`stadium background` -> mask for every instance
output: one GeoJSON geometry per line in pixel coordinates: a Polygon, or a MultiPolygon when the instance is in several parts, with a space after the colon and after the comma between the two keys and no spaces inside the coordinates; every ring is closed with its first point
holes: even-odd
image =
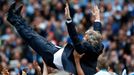
{"type": "MultiPolygon", "coordinates": [[[[82,38],[84,33],[89,27],[91,27],[94,20],[94,18],[91,14],[91,10],[93,5],[98,5],[100,9],[101,15],[101,20],[103,27],[103,33],[102,31],[103,39],[103,43],[105,46],[105,51],[107,55],[108,59],[107,61],[110,63],[110,70],[117,73],[117,74],[121,74],[122,70],[125,68],[127,69],[129,73],[134,72],[134,1],[132,0],[70,0],[70,6],[71,15],[73,18],[73,20],[76,25],[77,30],[79,34],[79,38],[83,39],[82,38]]],[[[21,12],[23,16],[34,29],[41,35],[45,37],[50,41],[56,45],[63,46],[67,43],[71,43],[71,41],[68,35],[67,28],[66,30],[64,11],[65,4],[65,0],[22,0],[20,1],[24,3],[24,6],[22,12],[21,12]]],[[[32,63],[35,59],[41,67],[43,66],[43,62],[41,57],[37,54],[29,47],[28,46],[25,41],[22,40],[11,25],[6,21],[6,14],[9,7],[13,2],[15,0],[0,0],[0,62],[3,66],[8,68],[10,72],[13,75],[19,74],[19,73],[22,69],[27,68],[30,75],[35,75],[35,71],[33,65],[32,67],[32,63]]],[[[55,70],[49,68],[49,73],[55,72],[55,70]]],[[[17,0],[15,1],[19,1],[21,0],[17,0]]]]}

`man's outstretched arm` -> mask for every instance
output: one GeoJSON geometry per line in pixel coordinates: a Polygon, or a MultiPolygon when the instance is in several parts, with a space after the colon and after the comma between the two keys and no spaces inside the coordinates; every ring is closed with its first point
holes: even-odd
{"type": "MultiPolygon", "coordinates": [[[[92,52],[96,53],[96,49],[91,45],[88,46],[88,49],[84,47],[86,46],[83,46],[86,44],[82,43],[82,42],[78,37],[78,35],[76,31],[75,26],[70,16],[69,8],[68,3],[67,5],[66,3],[65,14],[67,21],[66,23],[69,35],[73,43],[76,50],[79,54],[87,53],[91,53],[92,52]]],[[[99,19],[99,22],[95,22],[94,25],[94,30],[97,31],[101,32],[101,24],[99,19]]],[[[100,16],[99,13],[95,13],[99,16],[100,16]]],[[[100,46],[98,45],[97,45],[98,47],[100,46]]],[[[94,9],[95,9],[95,8],[94,7],[94,9]]],[[[99,10],[99,9],[98,8],[98,10],[99,10]]]]}
{"type": "Polygon", "coordinates": [[[83,70],[80,64],[80,60],[83,55],[79,55],[75,50],[73,53],[75,62],[77,73],[79,75],[85,75],[83,70]]]}
{"type": "Polygon", "coordinates": [[[65,14],[66,19],[67,21],[66,22],[69,35],[74,45],[75,44],[76,44],[80,42],[80,38],[79,40],[77,32],[75,28],[75,24],[73,23],[70,15],[69,5],[70,4],[66,3],[65,14]]]}
{"type": "Polygon", "coordinates": [[[92,11],[93,16],[94,14],[95,19],[93,25],[94,30],[100,32],[101,34],[102,30],[101,31],[102,27],[100,20],[100,10],[99,10],[97,5],[95,6],[94,7],[92,11]]]}
{"type": "Polygon", "coordinates": [[[72,41],[76,51],[80,54],[86,53],[89,52],[89,53],[92,52],[93,48],[92,46],[88,47],[90,49],[87,50],[82,43],[82,40],[79,39],[77,32],[75,28],[75,25],[72,20],[70,16],[69,6],[70,5],[66,4],[65,12],[65,16],[67,21],[66,23],[68,32],[70,37],[72,41]]]}
{"type": "Polygon", "coordinates": [[[67,2],[66,4],[65,13],[66,21],[67,19],[66,23],[68,32],[70,37],[72,41],[74,46],[77,47],[77,45],[81,46],[78,50],[76,47],[76,51],[80,54],[84,53],[84,48],[81,43],[81,41],[78,36],[77,32],[75,28],[75,25],[72,20],[70,16],[69,6],[67,2]]]}

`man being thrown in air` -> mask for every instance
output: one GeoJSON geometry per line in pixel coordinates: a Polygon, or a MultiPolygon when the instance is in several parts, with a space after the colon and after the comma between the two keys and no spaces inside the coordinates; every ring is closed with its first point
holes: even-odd
{"type": "Polygon", "coordinates": [[[83,70],[85,75],[92,75],[96,73],[96,68],[97,60],[98,56],[102,53],[103,48],[103,44],[101,42],[102,37],[101,36],[101,27],[99,10],[97,6],[95,7],[94,8],[95,21],[93,25],[93,30],[90,30],[90,29],[86,32],[82,41],[80,39],[79,41],[78,35],[75,28],[74,24],[70,16],[69,6],[67,3],[66,6],[65,11],[66,21],[67,19],[66,23],[69,35],[73,43],[73,45],[69,44],[62,48],[60,48],[54,45],[45,38],[44,38],[35,32],[28,24],[21,15],[20,13],[23,6],[20,6],[17,10],[16,7],[16,3],[15,3],[13,4],[12,4],[10,8],[9,8],[7,20],[14,26],[19,34],[34,50],[41,56],[48,66],[58,69],[67,71],[68,72],[75,74],[77,74],[74,58],[73,54],[74,50],[80,54],[85,54],[81,57],[80,62],[80,64],[83,70]]]}

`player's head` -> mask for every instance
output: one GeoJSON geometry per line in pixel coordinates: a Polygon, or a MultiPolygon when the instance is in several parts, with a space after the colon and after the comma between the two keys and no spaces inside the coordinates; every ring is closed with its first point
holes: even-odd
{"type": "Polygon", "coordinates": [[[101,32],[95,31],[92,29],[90,29],[85,32],[84,40],[88,41],[90,44],[94,46],[102,41],[102,35],[99,33],[101,32]]]}
{"type": "Polygon", "coordinates": [[[109,66],[109,64],[107,60],[107,58],[103,53],[98,57],[97,66],[97,70],[104,70],[102,69],[107,70],[108,70],[109,66]]]}

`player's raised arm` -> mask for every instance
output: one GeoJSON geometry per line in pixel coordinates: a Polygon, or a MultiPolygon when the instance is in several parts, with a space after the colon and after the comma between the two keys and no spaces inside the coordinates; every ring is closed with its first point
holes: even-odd
{"type": "Polygon", "coordinates": [[[72,20],[70,14],[69,6],[67,2],[66,4],[65,13],[66,21],[67,19],[66,23],[68,32],[71,39],[75,48],[76,48],[76,51],[80,54],[84,53],[85,49],[84,50],[84,46],[82,46],[81,42],[82,42],[79,38],[77,32],[75,28],[75,25],[72,20]],[[79,49],[78,47],[79,44],[79,49]]]}
{"type": "Polygon", "coordinates": [[[79,40],[77,32],[75,28],[75,26],[72,20],[70,14],[69,5],[70,4],[66,3],[65,11],[66,23],[69,35],[73,43],[73,44],[77,44],[80,40],[79,40]]]}
{"type": "Polygon", "coordinates": [[[93,25],[95,31],[97,31],[101,32],[102,27],[100,19],[100,11],[97,5],[93,7],[92,14],[94,15],[95,19],[93,25]]]}
{"type": "Polygon", "coordinates": [[[69,7],[69,5],[70,4],[66,3],[65,12],[65,16],[67,20],[71,19],[69,7]]]}
{"type": "Polygon", "coordinates": [[[74,58],[76,67],[77,73],[79,75],[85,75],[83,70],[80,64],[80,60],[81,58],[84,54],[83,55],[79,55],[75,50],[74,52],[73,55],[74,53],[74,58]]]}

